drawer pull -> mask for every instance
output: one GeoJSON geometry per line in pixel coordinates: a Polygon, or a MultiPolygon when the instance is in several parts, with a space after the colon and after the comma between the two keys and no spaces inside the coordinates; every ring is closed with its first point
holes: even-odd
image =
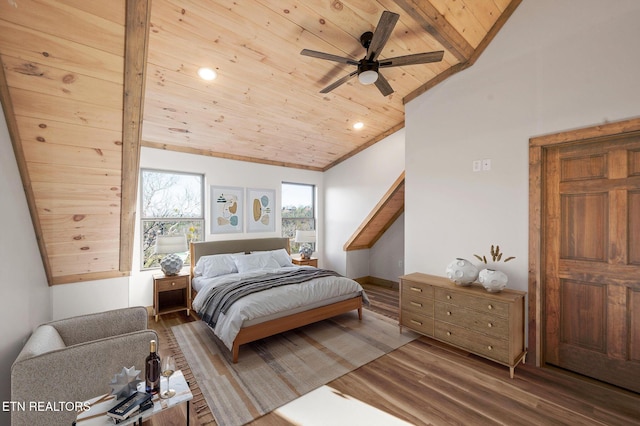
{"type": "Polygon", "coordinates": [[[489,304],[488,307],[489,310],[492,310],[493,309],[493,305],[489,304]]]}
{"type": "Polygon", "coordinates": [[[490,344],[487,348],[489,350],[493,350],[493,348],[490,344]]]}
{"type": "Polygon", "coordinates": [[[451,311],[447,311],[446,314],[448,316],[450,316],[452,314],[451,311]]]}
{"type": "Polygon", "coordinates": [[[171,286],[175,286],[175,284],[177,283],[173,282],[172,281],[171,286]]]}
{"type": "Polygon", "coordinates": [[[453,334],[449,331],[448,330],[446,334],[448,335],[446,336],[450,336],[453,334]]]}
{"type": "Polygon", "coordinates": [[[411,323],[422,326],[423,324],[422,322],[415,320],[411,319],[413,320],[410,320],[411,323]]]}
{"type": "Polygon", "coordinates": [[[416,287],[410,287],[411,290],[416,292],[420,292],[421,294],[422,290],[423,289],[416,287]]]}
{"type": "Polygon", "coordinates": [[[494,325],[490,322],[486,325],[490,328],[494,327],[492,326],[494,325]]]}
{"type": "Polygon", "coordinates": [[[447,295],[446,297],[449,301],[452,297],[451,295],[447,295]]]}
{"type": "Polygon", "coordinates": [[[424,305],[421,303],[416,302],[412,301],[409,303],[414,306],[421,307],[424,305]]]}

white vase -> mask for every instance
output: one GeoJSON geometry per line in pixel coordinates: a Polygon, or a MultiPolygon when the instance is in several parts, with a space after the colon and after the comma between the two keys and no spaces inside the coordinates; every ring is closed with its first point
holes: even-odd
{"type": "Polygon", "coordinates": [[[446,276],[457,285],[463,286],[467,286],[474,282],[478,277],[478,268],[466,259],[457,258],[449,264],[446,269],[446,276]]]}
{"type": "Polygon", "coordinates": [[[478,273],[478,280],[488,292],[499,292],[503,290],[506,286],[508,279],[507,275],[503,272],[492,269],[484,269],[478,273]]]}

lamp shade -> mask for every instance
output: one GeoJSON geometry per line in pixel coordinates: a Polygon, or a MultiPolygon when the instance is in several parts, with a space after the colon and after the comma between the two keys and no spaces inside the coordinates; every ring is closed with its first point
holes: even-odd
{"type": "Polygon", "coordinates": [[[186,252],[188,249],[187,240],[185,235],[177,235],[173,236],[159,236],[156,238],[155,253],[158,254],[169,254],[186,252]]]}
{"type": "Polygon", "coordinates": [[[315,243],[316,239],[316,234],[315,230],[308,231],[296,230],[295,239],[293,240],[297,243],[315,243]]]}

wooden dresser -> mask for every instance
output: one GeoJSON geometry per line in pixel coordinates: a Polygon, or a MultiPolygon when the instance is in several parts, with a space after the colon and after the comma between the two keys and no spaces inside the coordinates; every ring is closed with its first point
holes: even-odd
{"type": "Polygon", "coordinates": [[[509,367],[512,379],[516,365],[520,362],[525,362],[524,303],[525,292],[508,289],[498,293],[488,293],[479,283],[465,287],[456,285],[447,278],[419,273],[414,273],[400,277],[400,332],[404,327],[494,361],[509,367]]]}

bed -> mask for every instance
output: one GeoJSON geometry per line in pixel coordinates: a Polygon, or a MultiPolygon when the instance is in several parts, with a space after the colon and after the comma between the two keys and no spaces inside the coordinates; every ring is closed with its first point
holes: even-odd
{"type": "Polygon", "coordinates": [[[362,307],[369,302],[361,285],[332,271],[305,266],[294,266],[289,259],[289,238],[262,238],[253,239],[198,242],[190,244],[191,265],[192,306],[198,317],[207,323],[217,336],[231,352],[233,363],[237,363],[241,345],[332,317],[355,309],[362,320],[362,307]],[[226,286],[238,286],[233,291],[220,289],[226,286]]]}

